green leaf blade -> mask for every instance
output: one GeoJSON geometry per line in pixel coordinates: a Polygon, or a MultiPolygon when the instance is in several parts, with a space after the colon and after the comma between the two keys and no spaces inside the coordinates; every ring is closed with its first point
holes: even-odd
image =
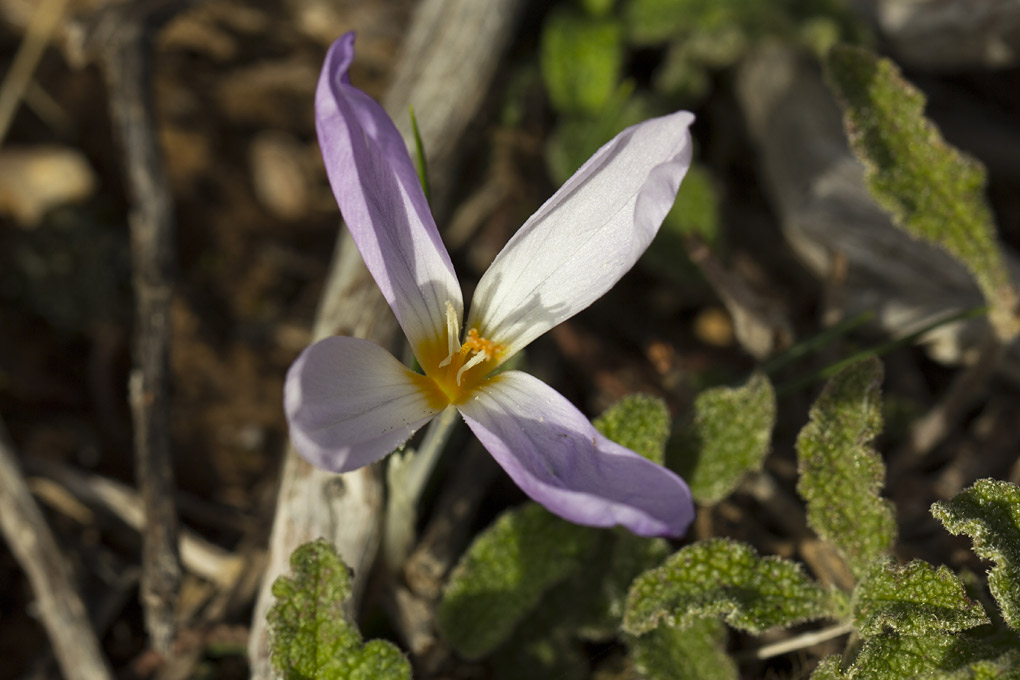
{"type": "Polygon", "coordinates": [[[863,644],[860,652],[845,676],[852,680],[878,678],[893,680],[921,679],[945,679],[948,673],[966,668],[970,664],[980,661],[994,654],[993,649],[976,637],[964,634],[937,634],[917,636],[887,634],[867,639],[863,644]]]}
{"type": "Polygon", "coordinates": [[[826,64],[827,76],[843,108],[845,124],[852,148],[865,167],[865,178],[872,196],[892,215],[896,224],[916,238],[935,244],[957,258],[971,271],[990,307],[990,319],[1001,341],[1012,339],[1020,330],[1020,316],[1016,315],[1020,300],[1012,283],[997,241],[993,218],[984,197],[986,174],[980,163],[944,142],[936,127],[923,116],[924,95],[903,78],[894,64],[860,48],[841,46],[831,49],[826,64]]]}
{"type": "Polygon", "coordinates": [[[518,623],[536,607],[546,592],[578,570],[586,555],[592,550],[598,535],[597,530],[572,524],[552,515],[536,504],[529,503],[506,512],[476,538],[451,575],[438,610],[438,622],[447,640],[464,658],[475,659],[489,653],[511,636],[518,623]]]}
{"type": "Polygon", "coordinates": [[[739,676],[736,664],[725,650],[727,631],[721,622],[713,618],[704,618],[694,622],[687,629],[681,630],[667,626],[660,626],[641,636],[627,640],[634,666],[640,677],[646,680],[736,680],[739,676]]]}
{"type": "Polygon", "coordinates": [[[1020,486],[999,480],[982,479],[950,500],[936,503],[931,508],[933,515],[954,535],[964,534],[972,538],[975,554],[994,563],[988,578],[989,587],[1000,608],[1004,621],[1015,631],[1020,631],[1020,486]]]}
{"type": "Polygon", "coordinates": [[[878,495],[884,479],[884,464],[878,453],[871,448],[871,442],[881,429],[881,364],[875,359],[868,359],[848,367],[831,379],[811,409],[809,424],[801,431],[796,444],[800,477],[798,491],[807,503],[809,524],[822,539],[835,545],[844,556],[853,574],[860,579],[872,565],[890,550],[897,534],[892,504],[878,495]]]}
{"type": "Polygon", "coordinates": [[[954,633],[988,623],[988,618],[979,602],[969,598],[960,579],[945,566],[937,567],[916,559],[905,566],[895,566],[891,561],[879,562],[855,589],[853,597],[853,618],[859,632],[866,637],[890,631],[903,635],[923,635],[931,633],[954,633]]]}
{"type": "Polygon", "coordinates": [[[632,583],[622,629],[633,635],[643,634],[664,623],[684,630],[705,617],[722,617],[725,622],[737,629],[755,634],[774,628],[791,626],[805,621],[836,616],[841,606],[833,594],[809,578],[798,564],[775,556],[761,557],[749,546],[725,539],[710,539],[683,548],[668,559],[662,566],[643,573],[632,583]]]}
{"type": "Polygon", "coordinates": [[[363,645],[360,633],[346,618],[342,604],[351,596],[350,573],[333,546],[323,539],[299,546],[291,556],[291,575],[278,577],[271,588],[276,601],[267,616],[271,638],[271,661],[275,669],[287,680],[411,680],[411,666],[398,648],[388,642],[375,640],[363,645]]]}
{"type": "Polygon", "coordinates": [[[666,443],[670,433],[670,419],[668,407],[661,399],[647,395],[636,394],[626,396],[610,407],[592,423],[596,429],[609,439],[660,465],[664,462],[666,443]]]}
{"type": "Polygon", "coordinates": [[[748,472],[760,469],[768,451],[776,416],[776,399],[774,390],[766,375],[758,373],[752,376],[745,385],[734,388],[722,387],[706,390],[699,394],[694,406],[694,418],[690,425],[677,435],[669,453],[671,466],[687,479],[696,502],[712,505],[728,496],[748,472]]]}

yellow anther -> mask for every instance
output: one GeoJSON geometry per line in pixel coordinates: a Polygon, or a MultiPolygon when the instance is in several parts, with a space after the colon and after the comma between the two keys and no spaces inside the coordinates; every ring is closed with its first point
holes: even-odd
{"type": "Polygon", "coordinates": [[[433,346],[422,353],[422,366],[431,382],[450,403],[462,403],[472,392],[498,366],[504,350],[503,346],[480,335],[478,329],[470,329],[461,344],[459,336],[459,318],[452,305],[448,305],[446,337],[438,336],[433,346]]]}
{"type": "Polygon", "coordinates": [[[485,354],[492,358],[502,347],[493,341],[480,337],[477,329],[471,328],[468,333],[468,336],[461,348],[461,352],[467,351],[485,354]]]}

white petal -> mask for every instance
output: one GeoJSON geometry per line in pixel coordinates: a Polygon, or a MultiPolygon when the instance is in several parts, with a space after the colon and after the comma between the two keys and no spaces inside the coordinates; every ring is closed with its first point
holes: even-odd
{"type": "Polygon", "coordinates": [[[504,346],[504,361],[544,332],[590,305],[612,287],[634,264],[651,241],[673,203],[679,184],[690,166],[692,149],[689,128],[694,116],[687,112],[679,112],[629,127],[600,149],[524,224],[494,260],[475,291],[467,328],[477,328],[480,335],[504,346]]]}
{"type": "Polygon", "coordinates": [[[446,406],[436,401],[435,392],[424,388],[426,378],[414,374],[385,350],[370,341],[348,337],[329,337],[305,349],[288,371],[284,392],[284,402],[292,441],[296,450],[313,465],[336,472],[346,472],[374,462],[393,451],[446,406]]]}
{"type": "Polygon", "coordinates": [[[338,39],[329,51],[319,81],[316,96],[316,125],[325,167],[344,220],[366,264],[396,316],[420,362],[424,343],[445,345],[446,311],[448,302],[455,309],[459,322],[463,311],[462,293],[448,254],[439,235],[403,138],[381,106],[349,82],[348,70],[354,57],[354,36],[350,33],[338,39]]]}
{"type": "Polygon", "coordinates": [[[603,527],[622,525],[637,534],[648,536],[682,536],[694,517],[694,504],[687,484],[674,473],[609,440],[596,431],[588,419],[560,394],[535,377],[516,371],[505,371],[481,386],[473,397],[458,406],[462,416],[486,448],[524,492],[552,512],[578,524],[603,527]]]}

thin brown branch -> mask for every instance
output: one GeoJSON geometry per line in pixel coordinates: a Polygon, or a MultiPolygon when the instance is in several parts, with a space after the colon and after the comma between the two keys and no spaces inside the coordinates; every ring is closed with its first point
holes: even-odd
{"type": "Polygon", "coordinates": [[[0,528],[14,555],[25,571],[38,602],[40,619],[52,643],[54,652],[64,677],[70,680],[104,680],[113,676],[89,621],[83,601],[75,586],[70,567],[25,482],[4,424],[0,421],[0,528]]]}
{"type": "Polygon", "coordinates": [[[133,211],[130,220],[136,314],[132,372],[129,383],[129,397],[133,419],[137,480],[142,494],[146,521],[143,535],[141,599],[147,628],[154,648],[163,655],[169,654],[175,634],[174,610],[182,575],[178,545],[178,523],[173,500],[174,485],[170,447],[169,349],[171,305],[176,273],[176,260],[173,244],[174,222],[171,197],[157,138],[152,105],[151,74],[153,37],[162,24],[190,3],[171,0],[141,0],[107,7],[89,20],[80,31],[79,51],[101,65],[107,83],[111,112],[121,147],[133,211]]]}

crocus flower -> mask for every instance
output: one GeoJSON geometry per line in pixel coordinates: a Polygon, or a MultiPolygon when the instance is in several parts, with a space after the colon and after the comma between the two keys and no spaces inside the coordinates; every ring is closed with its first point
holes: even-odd
{"type": "Polygon", "coordinates": [[[466,325],[461,289],[400,133],[380,105],[350,83],[348,70],[354,56],[354,35],[349,33],[332,44],[315,93],[317,131],[329,180],[351,235],[408,340],[424,374],[410,370],[377,344],[353,337],[327,337],[306,349],[287,372],[285,406],[295,449],[312,464],[338,473],[353,470],[383,458],[444,409],[455,407],[483,445],[524,492],[552,512],[575,523],[602,527],[621,525],[640,535],[683,535],[694,514],[688,485],[672,472],[603,437],[577,408],[547,384],[521,371],[496,369],[537,337],[596,301],[628,271],[647,247],[670,208],[691,160],[690,113],[679,112],[629,127],[595,153],[513,236],[478,283],[466,325]]]}

